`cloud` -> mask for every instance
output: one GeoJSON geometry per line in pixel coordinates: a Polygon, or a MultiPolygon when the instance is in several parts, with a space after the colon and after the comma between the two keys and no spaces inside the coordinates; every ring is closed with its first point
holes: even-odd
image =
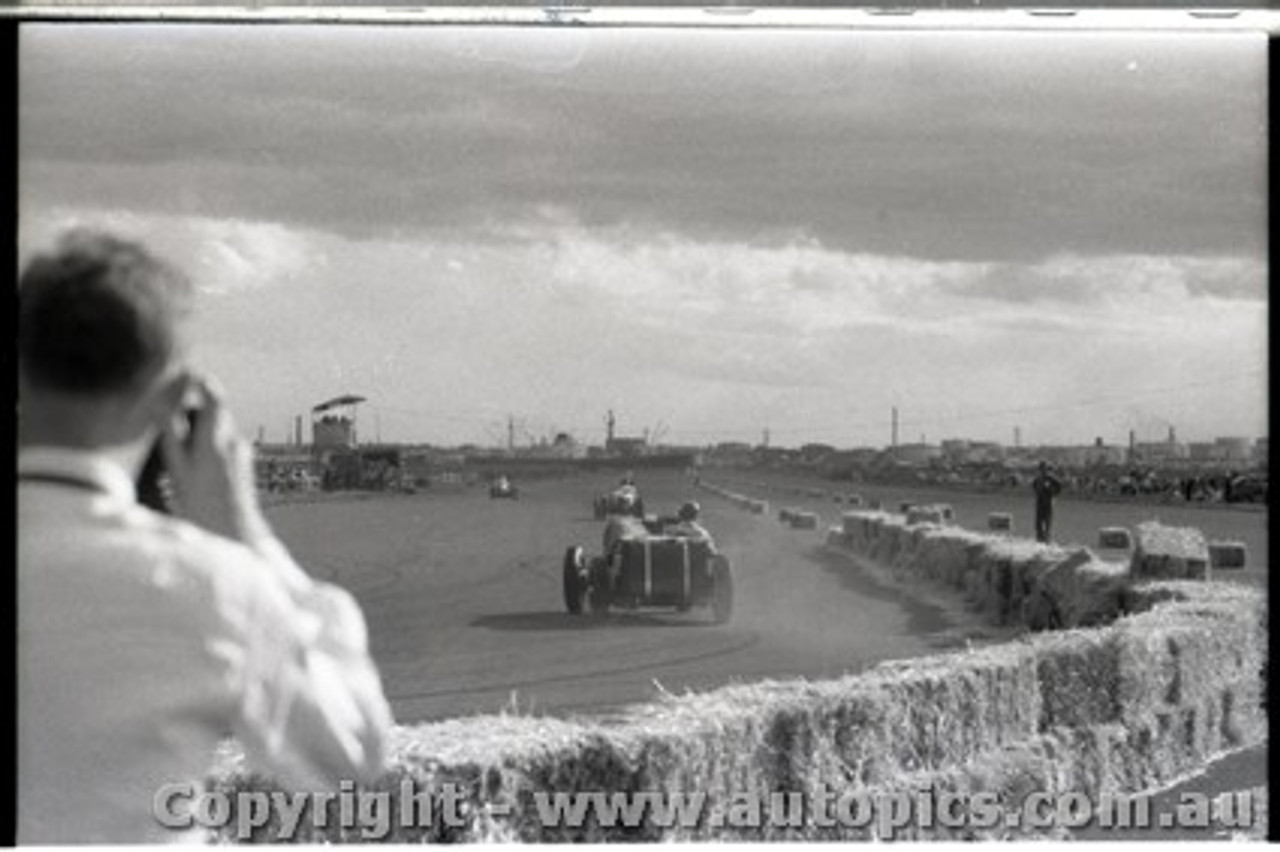
{"type": "Polygon", "coordinates": [[[957,280],[949,292],[958,298],[1028,307],[1040,305],[1056,310],[1073,309],[1092,319],[1106,313],[1116,319],[1140,315],[1146,320],[1167,313],[1185,317],[1189,304],[1207,299],[1265,303],[1267,299],[1267,265],[1251,257],[1227,257],[1123,255],[1094,256],[1056,255],[1034,265],[994,264],[975,269],[973,274],[957,280]]]}
{"type": "MultiPolygon", "coordinates": [[[[673,417],[673,434],[712,435],[732,428],[754,440],[765,420],[777,433],[849,443],[877,436],[876,417],[892,405],[909,406],[915,424],[935,438],[944,427],[960,434],[992,422],[988,411],[1024,407],[1048,412],[1040,426],[1070,436],[1096,428],[1097,410],[1065,411],[1071,401],[1096,398],[1101,386],[1115,396],[1207,377],[1240,375],[1266,360],[1266,265],[1249,257],[1058,254],[1037,262],[942,261],[848,250],[799,232],[779,241],[705,240],[666,228],[595,225],[553,205],[516,224],[492,223],[479,238],[461,230],[358,238],[291,223],[44,207],[28,202],[22,209],[20,244],[27,253],[46,244],[61,224],[97,221],[146,240],[191,271],[207,294],[197,311],[200,359],[229,386],[248,423],[275,424],[335,393],[357,392],[405,415],[397,415],[405,439],[477,440],[486,425],[510,412],[577,431],[598,426],[596,412],[613,406],[640,424],[673,417]]],[[[1205,411],[1175,410],[1180,423],[1233,409],[1258,422],[1266,404],[1217,396],[1205,411]]]]}
{"type": "Polygon", "coordinates": [[[253,290],[284,282],[297,275],[312,274],[327,263],[322,242],[309,243],[303,235],[279,223],[155,215],[121,210],[55,208],[47,211],[38,208],[25,210],[19,237],[19,254],[23,264],[35,252],[50,247],[58,234],[73,227],[103,230],[146,244],[159,255],[179,264],[202,291],[213,296],[240,290],[253,290]]]}
{"type": "Polygon", "coordinates": [[[1032,262],[1054,254],[1266,254],[1265,39],[1237,36],[968,34],[742,33],[431,28],[111,27],[24,28],[19,127],[23,196],[71,206],[93,205],[217,219],[287,222],[356,239],[501,231],[557,208],[591,228],[639,227],[715,243],[786,243],[797,231],[845,252],[975,262],[1032,262]]]}

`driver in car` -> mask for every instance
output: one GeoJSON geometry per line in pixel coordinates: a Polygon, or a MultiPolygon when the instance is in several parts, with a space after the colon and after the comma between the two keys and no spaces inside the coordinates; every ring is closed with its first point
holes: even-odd
{"type": "Polygon", "coordinates": [[[677,522],[666,529],[667,534],[672,535],[710,539],[710,534],[698,521],[700,510],[700,505],[692,500],[683,504],[678,511],[677,522]]]}

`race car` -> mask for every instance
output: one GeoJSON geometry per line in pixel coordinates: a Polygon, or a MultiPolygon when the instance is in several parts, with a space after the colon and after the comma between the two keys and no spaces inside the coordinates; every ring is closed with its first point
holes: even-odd
{"type": "Polygon", "coordinates": [[[518,499],[519,495],[519,491],[510,481],[506,476],[500,476],[490,484],[489,492],[491,499],[518,499]]]}
{"type": "Polygon", "coordinates": [[[718,552],[710,536],[680,534],[674,530],[673,519],[641,518],[618,515],[609,519],[603,534],[604,555],[588,558],[582,546],[568,547],[563,564],[563,595],[568,612],[575,615],[583,613],[603,614],[614,608],[663,607],[685,612],[695,607],[708,609],[713,623],[722,624],[730,620],[733,603],[733,582],[729,559],[718,552]]]}
{"type": "Polygon", "coordinates": [[[632,484],[623,484],[609,493],[597,496],[593,503],[594,517],[598,520],[603,520],[610,516],[617,515],[632,516],[640,518],[644,518],[644,503],[636,487],[632,484]]]}

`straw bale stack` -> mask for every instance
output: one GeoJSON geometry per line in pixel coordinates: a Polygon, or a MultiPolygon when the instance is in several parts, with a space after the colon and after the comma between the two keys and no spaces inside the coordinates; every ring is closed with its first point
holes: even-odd
{"type": "MultiPolygon", "coordinates": [[[[674,832],[649,820],[634,827],[544,826],[534,804],[534,792],[597,790],[622,793],[661,791],[705,794],[713,812],[742,792],[811,791],[820,786],[871,793],[921,790],[990,791],[1018,801],[1029,792],[1132,793],[1169,783],[1227,750],[1266,741],[1268,724],[1262,703],[1267,643],[1267,597],[1245,586],[1159,580],[1147,585],[1166,594],[1146,611],[1095,629],[1056,631],[970,651],[880,664],[869,672],[828,681],[742,684],[636,707],[611,724],[522,716],[479,717],[394,729],[389,771],[365,790],[386,791],[395,805],[403,781],[439,802],[446,783],[462,791],[465,824],[394,825],[387,840],[395,842],[539,842],[716,839],[847,839],[871,835],[816,827],[725,830],[706,822],[674,832]]],[[[1053,549],[993,548],[985,556],[1025,567],[1053,558],[1084,573],[1095,561],[1053,549]]],[[[211,776],[214,789],[230,793],[279,789],[271,779],[248,772],[233,757],[211,776]]],[[[304,817],[303,842],[351,842],[362,838],[331,819],[319,830],[304,817]]],[[[920,554],[930,553],[950,537],[945,531],[923,532],[920,554]]],[[[255,833],[254,840],[277,840],[278,820],[255,833]]],[[[919,837],[948,836],[917,827],[919,837]]]]}
{"type": "Polygon", "coordinates": [[[1165,526],[1157,522],[1143,522],[1136,527],[1137,538],[1132,557],[1132,573],[1136,579],[1197,579],[1206,580],[1210,578],[1208,546],[1204,536],[1198,529],[1165,526]]]}
{"type": "Polygon", "coordinates": [[[925,530],[916,554],[916,566],[928,579],[943,585],[954,586],[958,584],[960,575],[969,560],[969,550],[976,544],[981,547],[981,537],[958,530],[947,530],[934,528],[925,530]]]}
{"type": "Polygon", "coordinates": [[[1122,563],[1100,561],[1088,549],[1081,549],[1039,574],[1023,607],[1023,620],[1031,630],[1060,629],[1103,625],[1112,622],[1125,611],[1129,581],[1129,567],[1122,563]]]}

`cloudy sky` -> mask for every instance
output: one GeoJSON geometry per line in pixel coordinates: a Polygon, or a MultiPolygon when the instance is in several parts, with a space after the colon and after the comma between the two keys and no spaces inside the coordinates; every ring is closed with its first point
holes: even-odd
{"type": "Polygon", "coordinates": [[[522,441],[560,429],[599,442],[609,408],[624,435],[661,428],[672,443],[770,439],[776,444],[885,445],[893,406],[899,407],[903,440],[972,437],[1038,444],[1162,439],[1172,424],[1183,439],[1267,434],[1266,40],[1241,34],[898,33],[554,28],[25,25],[20,34],[20,251],[25,259],[70,224],[96,224],[144,239],[188,270],[201,287],[197,359],[227,384],[244,429],[279,441],[295,415],[340,392],[369,397],[360,419],[365,436],[441,443],[505,441],[508,415],[522,441]]]}

